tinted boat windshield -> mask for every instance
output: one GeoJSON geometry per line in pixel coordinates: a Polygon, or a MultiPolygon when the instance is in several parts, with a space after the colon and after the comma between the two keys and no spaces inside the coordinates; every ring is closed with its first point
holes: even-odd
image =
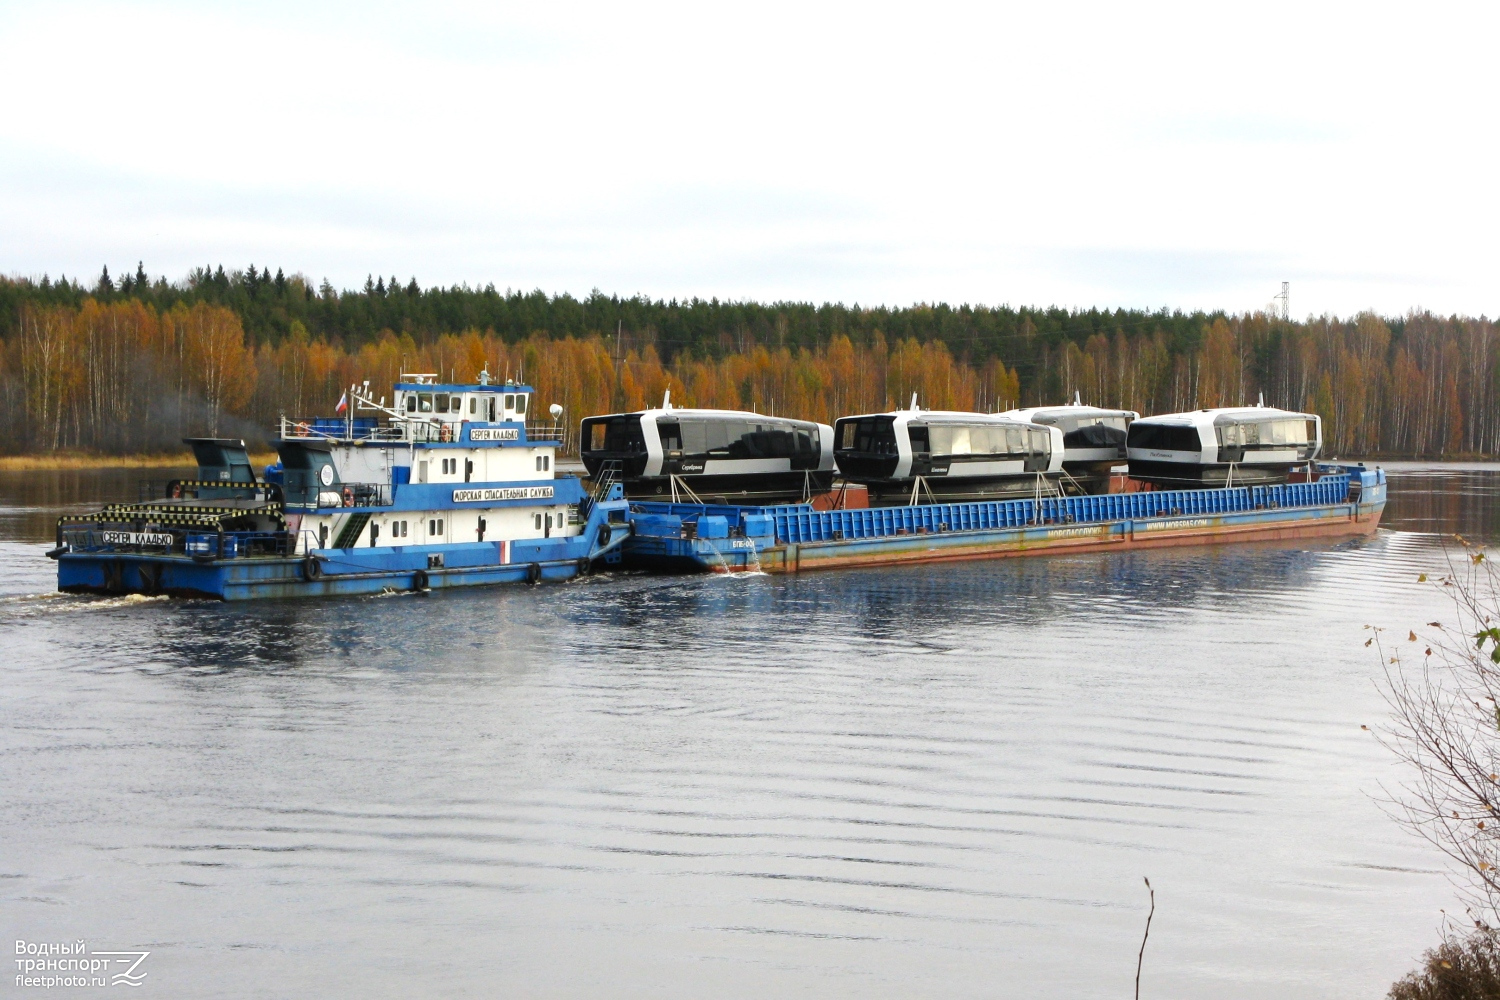
{"type": "Polygon", "coordinates": [[[646,446],[639,415],[621,415],[586,420],[584,430],[587,451],[618,454],[646,454],[646,446]]]}
{"type": "Polygon", "coordinates": [[[1197,453],[1201,451],[1201,442],[1197,429],[1190,425],[1159,424],[1136,421],[1130,425],[1128,433],[1128,446],[1132,448],[1165,451],[1176,451],[1197,453]]]}
{"type": "Polygon", "coordinates": [[[837,434],[837,450],[871,455],[895,457],[898,451],[894,428],[894,416],[872,416],[858,419],[839,420],[837,434]]]}

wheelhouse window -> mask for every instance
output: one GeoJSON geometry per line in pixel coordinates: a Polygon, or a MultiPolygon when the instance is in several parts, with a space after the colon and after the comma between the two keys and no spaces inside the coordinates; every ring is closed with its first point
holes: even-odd
{"type": "Polygon", "coordinates": [[[527,403],[528,395],[524,394],[517,394],[515,398],[515,411],[518,416],[524,416],[527,411],[527,403]]]}
{"type": "Polygon", "coordinates": [[[433,393],[421,393],[417,395],[419,406],[419,412],[426,413],[433,412],[433,393]]]}

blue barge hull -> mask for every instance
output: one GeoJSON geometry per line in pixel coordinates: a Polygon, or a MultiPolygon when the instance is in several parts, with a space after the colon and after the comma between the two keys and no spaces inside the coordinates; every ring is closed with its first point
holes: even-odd
{"type": "Polygon", "coordinates": [[[1386,501],[1386,477],[1381,469],[1324,466],[1316,482],[1279,485],[908,506],[852,510],[816,511],[810,506],[744,507],[636,502],[631,504],[632,535],[620,554],[626,567],[681,571],[793,573],[808,570],[1045,554],[1369,534],[1375,530],[1386,501]]]}

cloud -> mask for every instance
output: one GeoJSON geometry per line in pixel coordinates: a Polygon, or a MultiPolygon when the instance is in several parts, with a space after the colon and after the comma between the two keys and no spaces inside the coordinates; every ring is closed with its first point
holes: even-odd
{"type": "Polygon", "coordinates": [[[384,5],[80,5],[15,5],[0,22],[0,85],[16,96],[0,127],[0,271],[91,273],[144,259],[151,271],[182,274],[193,264],[261,262],[355,286],[369,273],[558,290],[901,303],[920,300],[1260,308],[1286,279],[1311,311],[1400,310],[1417,301],[1442,310],[1493,313],[1500,197],[1490,179],[1500,121],[1483,42],[1497,25],[1489,7],[1396,15],[1374,7],[1354,19],[1301,4],[1232,10],[1170,5],[819,7],[384,5]]]}

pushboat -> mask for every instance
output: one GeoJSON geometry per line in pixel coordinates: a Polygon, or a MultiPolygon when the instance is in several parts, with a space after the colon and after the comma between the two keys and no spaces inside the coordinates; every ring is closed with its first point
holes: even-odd
{"type": "Polygon", "coordinates": [[[532,386],[494,383],[483,372],[475,384],[439,383],[433,374],[403,374],[395,384],[392,406],[370,396],[369,383],[349,387],[337,417],[282,421],[274,445],[281,460],[256,476],[243,440],[188,438],[198,464],[196,479],[170,481],[155,495],[59,519],[55,549],[60,591],[158,594],[222,599],[361,594],[493,584],[568,580],[618,551],[630,529],[621,485],[606,478],[587,491],[578,477],[555,472],[556,454],[562,443],[561,407],[553,406],[551,423],[535,422],[532,386]]]}

